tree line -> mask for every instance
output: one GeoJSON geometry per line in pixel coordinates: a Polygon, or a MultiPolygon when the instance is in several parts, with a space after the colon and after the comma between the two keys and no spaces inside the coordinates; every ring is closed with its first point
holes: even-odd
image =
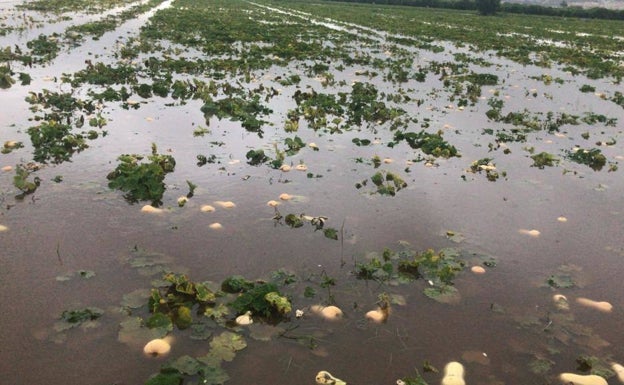
{"type": "Polygon", "coordinates": [[[501,4],[500,0],[330,0],[334,1],[395,5],[436,8],[464,10],[473,10],[485,15],[490,15],[499,11],[518,14],[539,15],[582,18],[593,19],[624,20],[624,10],[616,10],[603,8],[599,7],[585,8],[574,6],[568,6],[564,0],[561,7],[552,7],[533,4],[505,3],[501,4]]]}

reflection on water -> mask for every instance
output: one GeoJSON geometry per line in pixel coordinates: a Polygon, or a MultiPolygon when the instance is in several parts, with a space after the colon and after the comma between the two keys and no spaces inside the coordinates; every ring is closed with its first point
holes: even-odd
{"type": "MultiPolygon", "coordinates": [[[[118,342],[119,323],[125,316],[119,306],[123,295],[138,289],[150,289],[153,278],[132,268],[128,261],[134,247],[165,254],[168,267],[195,280],[219,282],[233,273],[260,280],[279,268],[294,272],[304,285],[324,273],[337,279],[332,294],[346,315],[342,321],[330,323],[308,314],[287,323],[295,336],[314,336],[315,348],[285,337],[265,342],[246,337],[249,346],[224,366],[231,384],[309,382],[323,369],[352,384],[391,383],[418,370],[430,384],[439,382],[442,374],[422,372],[426,361],[441,371],[448,361],[464,362],[467,383],[533,383],[544,380],[537,365],[545,362],[547,376],[576,371],[576,358],[582,354],[617,361],[624,360],[620,320],[622,303],[618,272],[622,256],[621,180],[617,173],[597,172],[572,163],[542,170],[532,167],[526,146],[552,152],[573,147],[587,126],[570,128],[558,136],[539,131],[523,143],[506,143],[511,154],[488,153],[483,129],[496,125],[485,119],[486,100],[466,109],[446,108],[449,103],[438,79],[430,75],[423,84],[410,79],[403,87],[425,104],[405,103],[402,107],[421,122],[412,129],[419,132],[426,119],[431,131],[443,130],[444,139],[461,150],[462,158],[437,158],[428,168],[406,144],[388,147],[395,134],[374,125],[336,135],[301,128],[296,134],[305,143],[316,142],[319,151],[306,147],[285,161],[294,168],[289,172],[246,164],[248,150],[261,148],[273,156],[273,144],[295,135],[283,133],[283,118],[295,104],[289,97],[297,87],[329,93],[350,91],[352,80],[364,81],[351,67],[333,72],[337,84],[343,79],[347,85],[324,89],[314,77],[302,76],[301,85],[287,88],[272,80],[288,71],[303,72],[292,62],[286,69],[274,67],[257,76],[282,92],[270,101],[272,125],[264,126],[264,138],[241,130],[240,123],[212,118],[207,136],[193,137],[193,130],[207,124],[196,100],[172,107],[173,99],[151,98],[134,111],[105,102],[108,135],[90,142],[90,147],[67,162],[36,171],[42,182],[35,193],[15,202],[12,171],[0,173],[2,242],[0,279],[3,284],[2,297],[0,367],[6,378],[19,378],[19,382],[58,384],[92,382],[104,384],[141,383],[167,359],[144,357],[139,348],[118,342]],[[415,250],[461,248],[468,267],[489,260],[496,261],[478,276],[467,268],[453,281],[462,298],[456,306],[437,303],[423,295],[425,279],[401,286],[356,279],[352,273],[355,263],[385,248],[400,250],[407,245],[415,250]],[[149,154],[152,141],[176,159],[176,171],[167,176],[162,214],[141,213],[141,204],[130,205],[107,187],[106,175],[115,168],[119,154],[149,154]],[[278,213],[327,217],[325,226],[340,230],[340,241],[328,239],[308,225],[295,229],[274,220],[277,211],[266,202],[279,201],[278,213]],[[91,306],[104,309],[104,315],[90,326],[59,333],[52,328],[63,310],[91,306]],[[380,170],[396,173],[408,184],[393,197],[370,193],[375,189],[354,187],[380,170]],[[393,305],[387,323],[376,325],[363,319],[384,291],[402,297],[406,303],[393,305]],[[472,162],[485,156],[495,157],[496,168],[507,175],[492,183],[482,175],[465,172],[472,162]],[[608,314],[578,303],[578,297],[610,302],[614,308],[608,314]],[[569,310],[559,310],[551,296],[561,291],[569,301],[569,310]],[[572,278],[575,287],[555,289],[547,285],[553,275],[560,283],[572,278]],[[187,180],[198,186],[183,208],[176,201],[188,192],[187,180]],[[198,167],[197,154],[215,155],[216,163],[198,167]],[[56,277],[91,270],[96,274],[88,280],[75,274],[65,282],[56,277]],[[375,156],[392,159],[377,169],[370,160],[375,156]],[[372,145],[354,146],[353,138],[370,138],[372,145]],[[304,172],[293,169],[302,162],[309,168],[304,172]],[[232,201],[236,207],[227,208],[218,203],[232,201]],[[212,205],[216,210],[203,212],[203,205],[212,205]],[[298,199],[279,199],[284,192],[298,199]],[[57,175],[63,175],[61,184],[51,181],[57,175]]],[[[540,76],[544,69],[517,65],[491,57],[498,67],[487,69],[505,80],[496,87],[510,112],[526,108],[534,113],[562,110],[582,115],[586,110],[624,119],[621,107],[577,92],[578,80],[562,71],[550,71],[564,83],[547,87],[530,76],[540,76]],[[540,97],[530,97],[532,88],[538,88],[540,97]]],[[[1,156],[0,167],[27,161],[33,149],[25,132],[33,123],[24,98],[30,90],[54,89],[69,92],[68,85],[42,79],[43,73],[54,76],[84,68],[84,57],[96,51],[99,60],[115,60],[109,52],[118,35],[136,35],[144,17],[60,57],[50,65],[32,70],[37,77],[31,86],[4,90],[3,138],[22,141],[27,147],[1,156]]],[[[174,330],[171,357],[205,354],[206,342],[193,340],[174,330]]],[[[417,51],[420,64],[451,59],[453,54],[417,51]]],[[[389,95],[397,87],[378,77],[365,80],[389,95]]],[[[622,156],[620,144],[600,148],[610,161],[622,156]]],[[[620,137],[617,128],[600,126],[597,138],[620,137]]],[[[293,298],[293,305],[309,304],[309,299],[293,298]]],[[[320,289],[315,300],[326,301],[327,294],[320,289]]],[[[615,86],[600,84],[609,93],[615,86]]],[[[482,97],[491,97],[486,86],[482,97]]]]}

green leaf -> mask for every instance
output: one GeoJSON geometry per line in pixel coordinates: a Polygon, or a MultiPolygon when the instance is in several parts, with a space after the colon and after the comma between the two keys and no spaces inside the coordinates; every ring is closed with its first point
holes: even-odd
{"type": "Polygon", "coordinates": [[[210,342],[211,352],[214,356],[219,358],[224,361],[233,361],[237,351],[244,349],[247,345],[242,335],[227,331],[219,335],[214,337],[212,341],[210,342]]]}
{"type": "Polygon", "coordinates": [[[547,279],[547,283],[550,287],[557,288],[570,288],[575,286],[575,282],[571,276],[567,274],[555,274],[557,275],[552,275],[547,279]]]}
{"type": "Polygon", "coordinates": [[[405,377],[401,379],[405,385],[428,385],[427,383],[422,376],[418,373],[413,377],[405,377]]]}
{"type": "Polygon", "coordinates": [[[161,313],[156,313],[146,320],[145,325],[151,329],[158,329],[165,333],[169,332],[173,330],[173,324],[169,316],[161,313]]]}
{"type": "Polygon", "coordinates": [[[188,355],[183,355],[165,366],[164,369],[168,371],[171,369],[175,370],[183,374],[190,375],[194,375],[200,372],[200,371],[205,365],[196,359],[188,355]]]}
{"type": "Polygon", "coordinates": [[[338,232],[336,229],[332,228],[325,228],[324,231],[324,236],[327,238],[335,240],[338,240],[338,232]]]}
{"type": "Polygon", "coordinates": [[[280,313],[284,315],[289,314],[292,310],[292,306],[288,298],[282,296],[276,292],[268,292],[264,297],[267,302],[272,306],[280,313]]]}
{"type": "Polygon", "coordinates": [[[254,287],[254,283],[250,281],[239,275],[234,275],[227,278],[222,282],[221,286],[221,290],[227,293],[239,293],[247,291],[254,287]]]}
{"type": "Polygon", "coordinates": [[[291,213],[291,214],[286,215],[285,219],[285,223],[291,227],[293,228],[297,228],[302,227],[304,223],[300,216],[291,213]]]}
{"type": "Polygon", "coordinates": [[[187,276],[183,274],[179,274],[169,273],[164,276],[163,279],[168,282],[172,283],[176,291],[179,293],[191,295],[195,295],[195,286],[193,282],[191,282],[187,276]]]}
{"type": "Polygon", "coordinates": [[[175,323],[178,328],[182,330],[187,328],[192,324],[192,320],[191,309],[188,307],[184,306],[180,306],[177,310],[177,315],[175,319],[175,323]]]}
{"type": "Polygon", "coordinates": [[[190,338],[196,340],[205,340],[209,339],[212,335],[214,330],[217,326],[217,323],[209,318],[204,317],[198,322],[193,323],[190,327],[191,331],[190,338]]]}
{"type": "MultiPolygon", "coordinates": [[[[202,383],[208,385],[220,385],[224,383],[229,380],[229,375],[218,365],[206,365],[202,370],[200,377],[203,381],[202,383]]],[[[201,357],[197,359],[201,361],[201,357]]]]}
{"type": "Polygon", "coordinates": [[[164,332],[160,329],[151,329],[144,327],[141,318],[137,317],[130,317],[120,323],[120,328],[118,334],[118,341],[134,346],[142,345],[146,342],[156,338],[161,338],[165,336],[167,332],[164,332]]]}
{"type": "Polygon", "coordinates": [[[536,357],[536,358],[532,360],[529,364],[529,368],[532,372],[536,374],[543,375],[547,373],[554,365],[555,363],[549,359],[541,358],[536,357]]]}
{"type": "Polygon", "coordinates": [[[274,326],[263,323],[254,323],[247,327],[250,333],[250,337],[256,340],[261,341],[269,341],[285,332],[284,328],[274,326]]]}
{"type": "Polygon", "coordinates": [[[201,302],[214,302],[216,298],[215,294],[204,284],[202,283],[198,283],[195,285],[196,295],[196,299],[201,302]]]}
{"type": "Polygon", "coordinates": [[[159,373],[145,381],[145,385],[180,385],[184,377],[179,373],[159,373]]]}
{"type": "Polygon", "coordinates": [[[459,291],[455,287],[451,286],[442,286],[440,287],[432,287],[424,289],[424,294],[428,297],[438,302],[448,304],[454,304],[459,302],[460,298],[459,291]]]}
{"type": "Polygon", "coordinates": [[[221,303],[217,305],[212,307],[207,307],[204,312],[204,315],[213,319],[217,321],[223,318],[229,314],[230,312],[229,308],[225,305],[221,303]]]}
{"type": "Polygon", "coordinates": [[[73,277],[77,277],[87,279],[91,278],[95,276],[95,272],[88,270],[79,270],[74,272],[70,272],[60,276],[57,276],[56,279],[58,281],[67,281],[73,278],[73,277]]]}
{"type": "Polygon", "coordinates": [[[316,294],[316,290],[313,288],[309,286],[306,286],[304,290],[304,297],[307,298],[313,298],[316,294]]]}
{"type": "Polygon", "coordinates": [[[135,309],[140,308],[144,306],[148,303],[148,299],[150,296],[150,291],[146,289],[138,289],[128,294],[124,294],[122,300],[121,305],[126,308],[135,309]]]}
{"type": "Polygon", "coordinates": [[[104,314],[104,311],[98,308],[94,307],[90,307],[82,309],[68,310],[63,311],[61,315],[61,320],[71,324],[75,324],[77,325],[87,321],[96,320],[104,314]]]}

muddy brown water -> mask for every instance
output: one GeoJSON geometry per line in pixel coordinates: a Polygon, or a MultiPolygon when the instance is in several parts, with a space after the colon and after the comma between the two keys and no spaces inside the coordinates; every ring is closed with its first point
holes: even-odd
{"type": "MultiPolygon", "coordinates": [[[[246,132],[235,122],[211,120],[209,136],[193,137],[192,130],[205,124],[198,102],[176,107],[164,107],[166,100],[150,99],[137,110],[124,110],[112,103],[105,108],[108,136],[93,141],[90,148],[72,157],[72,161],[45,167],[36,173],[44,181],[35,194],[17,202],[12,172],[1,173],[2,199],[0,223],[9,229],[1,234],[0,372],[5,381],[17,384],[139,384],[158,371],[165,359],[146,358],[138,348],[117,341],[122,295],[149,286],[152,278],[140,274],[126,263],[134,246],[170,256],[172,270],[187,273],[193,279],[219,282],[232,273],[262,279],[281,267],[303,277],[327,273],[339,282],[332,292],[346,314],[342,322],[328,323],[308,315],[288,322],[300,332],[318,336],[315,350],[284,338],[263,342],[247,337],[248,347],[223,367],[231,377],[229,384],[263,384],[312,383],[318,370],[327,370],[351,384],[393,384],[398,378],[413,375],[427,361],[441,370],[447,361],[458,360],[465,365],[467,384],[512,384],[555,383],[557,373],[576,370],[575,358],[582,354],[623,362],[621,266],[624,255],[621,172],[596,171],[570,162],[542,170],[533,167],[524,146],[554,152],[614,137],[617,145],[601,148],[610,162],[624,155],[620,139],[624,112],[619,106],[577,91],[581,84],[594,84],[602,91],[612,93],[618,86],[574,77],[553,69],[566,83],[547,86],[528,77],[544,73],[543,68],[523,67],[500,60],[493,72],[506,81],[498,86],[509,110],[595,112],[618,118],[617,127],[568,127],[563,138],[545,133],[532,134],[527,143],[510,143],[511,154],[489,153],[482,129],[495,126],[485,118],[486,100],[464,110],[445,110],[447,96],[429,100],[421,107],[409,106],[408,114],[432,118],[431,130],[445,129],[444,138],[460,150],[462,158],[438,159],[438,168],[406,163],[418,154],[404,144],[391,148],[385,146],[392,133],[365,128],[337,136],[302,128],[295,134],[321,148],[317,153],[307,147],[287,161],[303,161],[318,178],[308,178],[305,172],[282,173],[264,166],[247,166],[244,153],[287,137],[281,129],[290,91],[271,101],[275,127],[266,126],[264,138],[246,132]],[[479,276],[464,270],[454,282],[462,297],[456,305],[439,304],[422,295],[427,282],[396,286],[357,280],[351,274],[354,262],[387,247],[398,250],[403,242],[415,250],[450,247],[496,259],[498,265],[479,276]],[[163,215],[147,215],[108,188],[106,178],[121,153],[149,153],[151,142],[177,159],[176,171],[168,175],[163,215]],[[339,229],[344,222],[344,247],[307,227],[296,229],[273,223],[274,210],[265,204],[285,192],[305,198],[280,204],[280,212],[328,216],[327,225],[339,229]],[[373,175],[373,166],[354,162],[356,158],[370,159],[374,154],[395,160],[380,167],[401,174],[409,186],[392,198],[369,194],[370,189],[356,189],[354,184],[373,175]],[[64,309],[94,305],[106,311],[93,328],[56,333],[53,326],[64,309]],[[566,342],[553,342],[549,324],[556,312],[551,297],[558,291],[569,297],[575,332],[568,330],[566,342]],[[386,324],[376,325],[363,320],[382,291],[404,296],[406,305],[395,305],[386,324]],[[508,176],[489,183],[484,175],[465,173],[471,161],[490,155],[508,176]],[[563,266],[574,272],[580,287],[556,291],[544,286],[545,279],[563,266]],[[577,296],[608,301],[615,307],[609,314],[576,305],[577,296]],[[535,357],[551,359],[554,367],[544,376],[531,373],[528,365],[535,357]],[[203,214],[199,206],[231,199],[237,207],[203,214]],[[81,270],[95,271],[94,278],[58,282],[57,276],[81,270]],[[187,193],[186,179],[199,186],[185,207],[177,208],[176,198],[187,193]],[[196,167],[196,154],[216,154],[221,164],[196,167]],[[358,148],[350,142],[355,137],[381,140],[381,144],[358,148]],[[527,98],[525,92],[535,87],[553,97],[527,98]],[[461,243],[451,242],[445,235],[449,229],[466,237],[461,243]],[[579,133],[591,129],[605,132],[583,141],[579,133]],[[522,229],[540,231],[537,238],[518,232],[522,229]],[[219,232],[207,227],[214,221],[224,225],[219,232]],[[210,141],[224,141],[224,147],[209,146],[210,141]],[[63,183],[52,183],[54,175],[63,175],[63,183]]],[[[0,165],[14,165],[30,159],[28,106],[23,100],[29,90],[67,90],[67,86],[42,78],[82,67],[84,57],[66,52],[50,65],[33,69],[33,85],[2,90],[1,139],[24,141],[25,148],[0,156],[0,165]]],[[[134,20],[98,41],[87,41],[76,53],[100,52],[104,61],[118,37],[135,33],[141,24],[134,20]]],[[[206,354],[206,342],[192,341],[175,331],[171,357],[206,354]]],[[[425,84],[409,83],[422,96],[440,83],[430,77],[425,84]]],[[[293,66],[265,72],[266,78],[298,69],[293,66]]],[[[427,383],[439,383],[441,374],[424,373],[427,383]]],[[[422,51],[423,62],[444,57],[422,51]]],[[[303,83],[325,92],[318,82],[305,78],[303,83]]],[[[351,81],[353,68],[335,74],[351,81]]],[[[295,298],[292,305],[309,304],[309,300],[295,298]]],[[[1,41],[21,41],[14,33],[1,41]]],[[[319,289],[316,300],[322,302],[326,295],[319,289]]],[[[372,80],[380,88],[387,86],[379,79],[372,80]]],[[[467,256],[469,266],[480,261],[467,256]]]]}

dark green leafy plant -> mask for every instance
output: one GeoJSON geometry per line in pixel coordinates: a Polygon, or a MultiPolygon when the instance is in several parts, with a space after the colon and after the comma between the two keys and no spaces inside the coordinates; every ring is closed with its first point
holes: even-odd
{"type": "Polygon", "coordinates": [[[429,249],[421,253],[415,255],[410,259],[401,259],[398,264],[398,271],[403,274],[406,274],[415,278],[421,277],[434,283],[440,283],[446,285],[451,285],[454,277],[463,270],[464,262],[460,260],[454,255],[443,250],[437,253],[433,249],[429,249]]]}
{"type": "Polygon", "coordinates": [[[290,213],[286,215],[285,219],[285,223],[289,226],[293,228],[298,228],[303,226],[304,222],[300,215],[298,215],[290,213]]]}
{"type": "Polygon", "coordinates": [[[247,280],[243,276],[235,275],[227,278],[222,282],[221,286],[221,290],[227,293],[231,293],[236,294],[244,292],[249,290],[254,287],[254,282],[247,280]]]}
{"type": "Polygon", "coordinates": [[[540,169],[544,169],[545,166],[552,167],[560,161],[552,154],[545,152],[538,153],[540,154],[531,155],[531,160],[532,158],[534,162],[531,167],[537,167],[540,169]]]}
{"type": "Polygon", "coordinates": [[[577,163],[582,164],[589,166],[592,170],[596,171],[600,171],[604,167],[606,163],[606,157],[602,154],[601,150],[596,148],[587,150],[580,148],[575,148],[574,151],[568,151],[567,156],[569,159],[577,163]]]}
{"type": "Polygon", "coordinates": [[[247,163],[251,165],[260,165],[270,160],[270,159],[265,153],[263,149],[260,149],[256,150],[250,150],[246,153],[247,163]]]}
{"type": "Polygon", "coordinates": [[[191,326],[193,322],[192,309],[195,308],[198,313],[203,312],[205,308],[214,305],[217,297],[215,293],[204,283],[198,283],[190,281],[186,275],[180,274],[168,273],[163,276],[163,280],[171,285],[165,288],[164,292],[159,288],[152,289],[149,300],[148,306],[153,315],[147,322],[147,326],[160,327],[168,323],[163,317],[163,314],[170,319],[171,323],[176,325],[180,329],[185,329],[191,326]]]}
{"type": "Polygon", "coordinates": [[[0,88],[3,89],[7,89],[11,87],[15,82],[15,81],[12,77],[13,74],[9,66],[0,66],[0,88]]]}
{"type": "Polygon", "coordinates": [[[285,140],[285,144],[287,148],[286,150],[286,154],[290,156],[297,154],[299,150],[305,147],[305,143],[297,136],[293,137],[295,138],[286,138],[285,140]]]}
{"type": "Polygon", "coordinates": [[[28,180],[31,172],[27,169],[19,165],[15,168],[15,175],[13,178],[13,183],[15,187],[19,189],[22,193],[22,197],[28,194],[34,193],[40,183],[40,177],[35,177],[32,181],[28,180]]]}
{"type": "Polygon", "coordinates": [[[34,150],[34,160],[44,163],[50,161],[53,163],[61,163],[69,160],[75,152],[79,152],[87,148],[86,138],[81,134],[71,134],[72,127],[70,125],[58,123],[57,121],[51,120],[40,124],[40,125],[28,128],[27,132],[29,133],[34,150]]]}
{"type": "Polygon", "coordinates": [[[152,144],[152,154],[147,156],[148,163],[141,162],[145,156],[136,154],[130,155],[121,155],[118,159],[120,163],[115,170],[108,174],[109,187],[113,189],[117,189],[125,192],[124,198],[131,203],[147,200],[151,201],[153,206],[158,206],[162,204],[162,197],[165,190],[164,179],[166,174],[173,171],[175,167],[175,159],[170,155],[157,154],[156,144],[152,144]]]}
{"type": "Polygon", "coordinates": [[[88,307],[88,308],[69,310],[63,311],[60,318],[63,321],[74,326],[80,325],[85,322],[95,320],[101,317],[105,313],[101,309],[94,307],[88,307]]]}
{"type": "Polygon", "coordinates": [[[241,293],[230,305],[234,309],[237,314],[243,314],[250,310],[253,315],[266,318],[270,322],[278,322],[289,315],[291,308],[290,301],[285,297],[280,295],[279,291],[275,283],[254,283],[253,287],[241,293]]]}
{"type": "Polygon", "coordinates": [[[370,179],[376,187],[376,191],[375,192],[381,195],[386,195],[395,196],[397,192],[406,187],[407,187],[407,183],[399,176],[389,171],[381,170],[374,174],[370,179]]]}
{"type": "Polygon", "coordinates": [[[248,131],[257,133],[261,138],[263,134],[262,127],[266,122],[257,118],[262,115],[270,114],[272,110],[266,107],[261,104],[259,95],[255,95],[249,99],[245,99],[238,97],[229,97],[215,101],[211,99],[206,100],[204,104],[201,108],[206,120],[206,124],[209,124],[209,120],[215,115],[218,119],[229,118],[233,121],[240,121],[243,127],[248,131]]]}
{"type": "Polygon", "coordinates": [[[423,153],[437,157],[449,158],[452,157],[460,157],[458,150],[443,139],[441,131],[434,134],[428,133],[423,130],[417,133],[415,132],[397,132],[394,137],[395,142],[399,142],[405,140],[412,149],[420,149],[423,153]]]}
{"type": "Polygon", "coordinates": [[[493,163],[491,158],[482,158],[471,163],[469,171],[473,173],[485,173],[486,177],[487,177],[488,181],[494,182],[499,178],[499,174],[494,163],[493,163]]]}
{"type": "Polygon", "coordinates": [[[371,280],[386,281],[393,277],[394,273],[394,266],[392,262],[388,260],[381,260],[375,257],[366,263],[356,263],[355,270],[355,274],[358,278],[363,279],[371,280]]]}

